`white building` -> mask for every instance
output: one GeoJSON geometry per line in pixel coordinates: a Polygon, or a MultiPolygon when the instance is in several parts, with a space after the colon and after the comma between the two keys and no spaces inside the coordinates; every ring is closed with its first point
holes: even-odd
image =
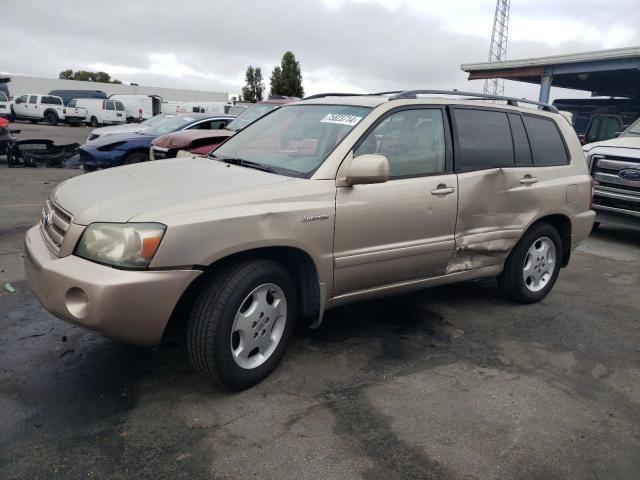
{"type": "Polygon", "coordinates": [[[11,77],[11,82],[7,85],[12,96],[16,97],[22,94],[33,93],[45,94],[54,89],[79,90],[103,90],[107,95],[118,94],[134,94],[157,95],[161,96],[164,102],[209,101],[215,102],[220,101],[227,102],[229,98],[228,92],[216,92],[167,88],[132,85],[104,83],[83,81],[54,79],[48,78],[0,74],[1,77],[11,77]]]}

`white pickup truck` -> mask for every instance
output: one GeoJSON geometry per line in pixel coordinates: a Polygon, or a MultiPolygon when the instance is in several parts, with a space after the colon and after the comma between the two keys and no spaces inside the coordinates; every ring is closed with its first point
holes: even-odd
{"type": "Polygon", "coordinates": [[[59,122],[64,122],[72,124],[79,124],[85,121],[87,114],[87,109],[79,107],[65,107],[61,97],[49,95],[31,94],[26,94],[16,98],[13,104],[13,114],[16,119],[28,120],[33,123],[44,120],[48,125],[55,125],[59,122]]]}

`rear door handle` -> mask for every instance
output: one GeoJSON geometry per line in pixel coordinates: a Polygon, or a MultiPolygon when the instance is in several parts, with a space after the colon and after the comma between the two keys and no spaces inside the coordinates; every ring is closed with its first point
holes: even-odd
{"type": "Polygon", "coordinates": [[[431,193],[433,195],[447,195],[452,193],[456,190],[452,187],[449,187],[444,184],[439,184],[436,189],[432,190],[431,193]]]}
{"type": "Polygon", "coordinates": [[[538,179],[535,177],[528,175],[526,175],[526,176],[520,179],[520,184],[527,185],[533,184],[538,182],[538,179]]]}

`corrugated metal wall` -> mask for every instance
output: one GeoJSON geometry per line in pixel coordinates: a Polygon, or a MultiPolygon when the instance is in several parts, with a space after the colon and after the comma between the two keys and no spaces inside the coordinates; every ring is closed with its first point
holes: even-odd
{"type": "Polygon", "coordinates": [[[105,92],[109,95],[114,94],[149,94],[160,95],[165,102],[170,101],[228,101],[228,92],[213,92],[142,86],[133,86],[129,85],[54,79],[24,76],[11,76],[11,81],[8,85],[10,92],[13,97],[23,94],[31,93],[38,94],[45,94],[54,89],[79,89],[100,90],[105,92]]]}

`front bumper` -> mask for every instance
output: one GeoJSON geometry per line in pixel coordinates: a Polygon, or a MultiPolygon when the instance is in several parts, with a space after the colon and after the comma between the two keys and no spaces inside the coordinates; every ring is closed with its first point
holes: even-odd
{"type": "Polygon", "coordinates": [[[178,301],[185,290],[202,272],[194,270],[139,271],[125,271],[97,264],[73,255],[58,258],[46,245],[38,225],[27,231],[25,242],[25,269],[27,280],[38,299],[49,312],[64,320],[111,337],[118,338],[134,344],[153,345],[160,341],[166,325],[178,301]]]}
{"type": "Polygon", "coordinates": [[[88,149],[90,148],[81,147],[79,150],[81,162],[85,171],[94,171],[98,169],[111,168],[122,164],[128,152],[121,150],[101,151],[95,148],[88,149]]]}

